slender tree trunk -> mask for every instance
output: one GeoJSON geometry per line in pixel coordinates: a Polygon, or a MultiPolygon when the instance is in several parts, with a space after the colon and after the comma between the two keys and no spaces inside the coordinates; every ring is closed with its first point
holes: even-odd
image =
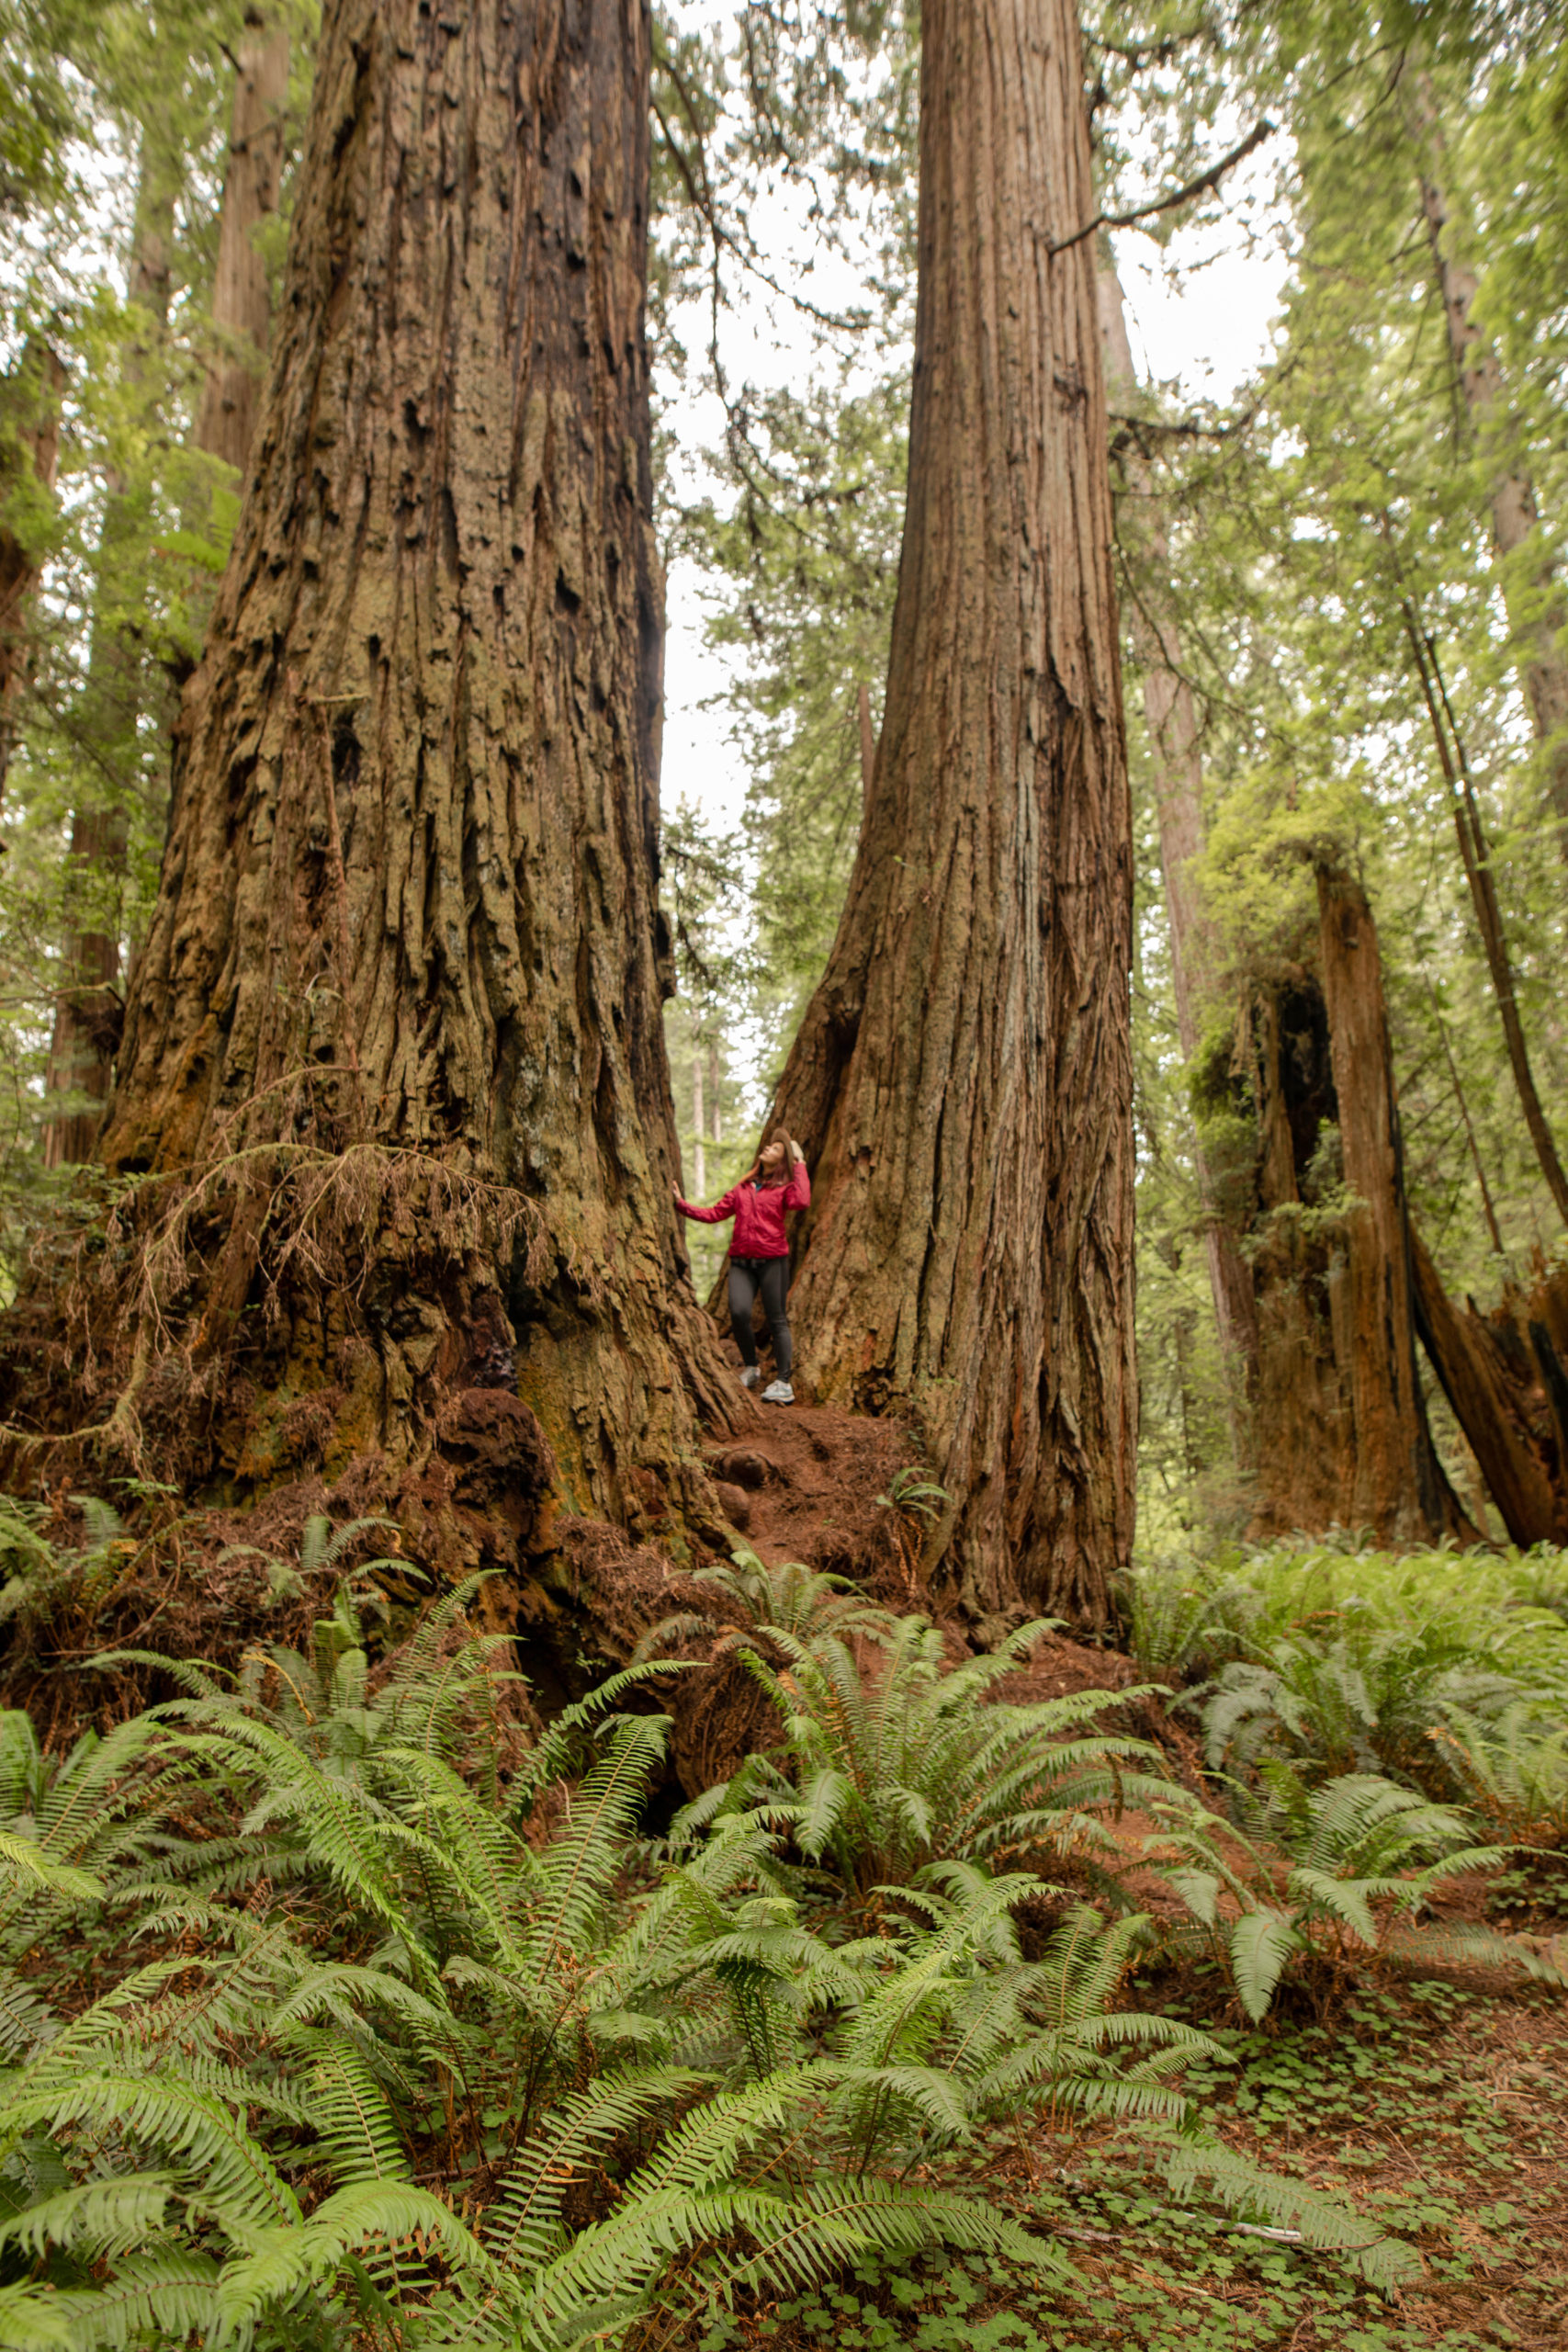
{"type": "MultiPolygon", "coordinates": [[[[85,1276],[87,1320],[119,1384],[108,1434],[205,1459],[243,1490],[305,1459],[363,1461],[367,1493],[407,1466],[406,1510],[449,1517],[475,1460],[537,1483],[541,1423],[557,1500],[637,1524],[705,1509],[695,1405],[738,1414],[712,1331],[690,1297],[670,1193],[678,1155],[659,1006],[672,979],[654,907],[663,595],[652,526],[645,288],[650,22],[637,0],[489,0],[439,13],[414,0],[332,0],[324,16],[287,282],[233,551],[176,737],[171,826],[156,909],[132,981],[117,1090],[98,1156],[111,1173],[149,1172],[128,1214],[140,1250],[128,1275],[107,1251],[85,1276]]],[[[34,1299],[12,1323],[10,1407],[30,1375],[34,1413],[85,1402],[88,1351],[34,1299]]]]}
{"type": "Polygon", "coordinates": [[[2,799],[16,735],[17,701],[30,668],[31,644],[27,611],[39,576],[41,548],[48,535],[43,507],[51,513],[59,439],[60,401],[65,379],[64,367],[45,342],[30,338],[17,366],[0,385],[0,803],[2,799]]]}
{"type": "MultiPolygon", "coordinates": [[[[144,683],[138,649],[114,621],[95,625],[79,717],[80,733],[89,748],[85,788],[73,812],[70,845],[71,913],[62,957],[63,984],[58,999],[46,1084],[47,1095],[76,1105],[48,1121],[44,1134],[45,1164],[51,1169],[85,1161],[91,1155],[110,1087],[122,1009],[116,985],[120,967],[119,900],[128,837],[128,803],[135,786],[144,683]]],[[[158,137],[146,131],[140,158],[129,294],[136,328],[123,365],[126,395],[151,424],[164,390],[162,352],[168,315],[177,175],[175,162],[158,137]]],[[[99,596],[112,607],[124,597],[132,553],[146,537],[146,486],[130,487],[118,474],[108,481],[98,551],[99,596]]]]}
{"type": "Polygon", "coordinates": [[[1535,736],[1543,748],[1547,783],[1559,852],[1568,862],[1568,658],[1561,641],[1568,613],[1551,567],[1529,555],[1540,522],[1533,481],[1517,458],[1517,433],[1495,348],[1474,316],[1479,281],[1464,256],[1448,187],[1451,170],[1430,74],[1418,69],[1404,76],[1406,113],[1418,151],[1420,196],[1443,307],[1451,357],[1472,430],[1492,469],[1489,510],[1503,594],[1535,736]]]}
{"type": "Polygon", "coordinates": [[[1095,211],[1077,11],[1057,0],[934,0],[922,17],[919,289],[908,493],[884,723],[865,821],[835,947],[786,1065],[773,1115],[806,1145],[816,1186],[793,1308],[803,1374],[818,1395],[849,1406],[913,1412],[950,1504],[929,1556],[947,1555],[966,1606],[980,1619],[1021,1602],[1101,1623],[1132,1534],[1136,1407],[1133,1336],[1130,824],[1117,660],[1104,404],[1089,245],[1050,253],[1095,211]]]}
{"type": "Polygon", "coordinates": [[[1403,1155],[1377,932],[1362,885],[1342,868],[1320,865],[1317,875],[1324,995],[1328,1018],[1345,1185],[1351,1198],[1344,1216],[1343,1327],[1337,1345],[1350,1404],[1354,1463],[1349,1515],[1351,1524],[1372,1527],[1383,1543],[1415,1543],[1450,1532],[1477,1540],[1435,1456],[1417,1374],[1409,1227],[1404,1197],[1403,1155]]]}
{"type": "Polygon", "coordinates": [[[257,243],[257,231],[278,208],[289,71],[289,36],[286,26],[272,26],[254,8],[246,16],[247,37],[239,47],[228,164],[224,181],[211,311],[214,342],[193,437],[197,447],[243,472],[251,445],[270,329],[267,271],[257,243]]]}
{"type": "Polygon", "coordinates": [[[874,724],[869,688],[863,680],[857,689],[857,714],[863,788],[863,820],[869,810],[875,772],[876,737],[874,724]]]}
{"type": "Polygon", "coordinates": [[[706,1196],[705,1127],[704,1091],[703,1044],[699,1037],[693,1036],[693,1089],[694,1143],[694,1168],[696,1200],[704,1202],[706,1196]]]}
{"type": "MultiPolygon", "coordinates": [[[[1176,625],[1168,607],[1169,546],[1148,466],[1134,455],[1127,461],[1126,477],[1138,513],[1143,550],[1147,556],[1128,605],[1128,625],[1142,677],[1169,932],[1179,1035],[1183,1057],[1190,1069],[1201,1048],[1203,1008],[1213,992],[1218,949],[1201,904],[1195,875],[1204,844],[1200,733],[1176,625]]],[[[1240,1402],[1255,1391],[1258,1335],[1252,1281],[1235,1233],[1218,1211],[1214,1182],[1200,1139],[1194,1151],[1213,1308],[1226,1373],[1231,1433],[1238,1461],[1246,1458],[1250,1447],[1240,1402]]],[[[1136,389],[1121,282],[1103,258],[1096,271],[1100,321],[1110,393],[1136,389]]]]}
{"type": "Polygon", "coordinates": [[[1413,605],[1406,598],[1401,608],[1450,794],[1460,850],[1481,935],[1517,1091],[1538,1163],[1560,1216],[1568,1223],[1568,1181],[1536,1085],[1517,1003],[1511,960],[1486,834],[1463,747],[1453,723],[1437,660],[1435,641],[1422,631],[1413,605]]]}

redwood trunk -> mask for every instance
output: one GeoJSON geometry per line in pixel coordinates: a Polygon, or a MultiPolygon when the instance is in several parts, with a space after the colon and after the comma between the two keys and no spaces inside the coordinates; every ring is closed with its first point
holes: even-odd
{"type": "Polygon", "coordinates": [[[1345,1185],[1349,1197],[1342,1222],[1345,1267],[1338,1279],[1337,1351],[1349,1404],[1352,1446],[1348,1519],[1390,1544],[1416,1543],[1449,1532],[1475,1537],[1436,1459],[1417,1374],[1408,1224],[1404,1190],[1403,1153],[1376,926],[1361,884],[1342,869],[1320,865],[1317,876],[1324,995],[1330,1033],[1345,1185]]]}
{"type": "Polygon", "coordinates": [[[1322,992],[1314,978],[1301,972],[1293,980],[1258,989],[1251,1012],[1258,1144],[1252,1256],[1258,1338],[1255,1431],[1256,1509],[1252,1532],[1262,1538],[1325,1528],[1348,1518],[1354,1472],[1354,1442],[1349,1402],[1337,1353],[1333,1283],[1337,1268],[1315,1190],[1320,1136],[1337,1118],[1330,1044],[1322,992]]]}
{"type": "Polygon", "coordinates": [[[1447,189],[1450,164],[1430,76],[1418,70],[1405,83],[1409,120],[1422,154],[1418,186],[1446,322],[1450,354],[1472,429],[1492,471],[1489,501],[1494,544],[1500,561],[1500,582],[1534,733],[1544,749],[1545,770],[1560,854],[1568,861],[1568,663],[1560,640],[1566,615],[1561,590],[1549,563],[1529,561],[1528,550],[1538,531],[1539,517],[1534,483],[1511,446],[1517,436],[1495,350],[1475,317],[1479,281],[1462,254],[1447,189]]]}
{"type": "Polygon", "coordinates": [[[807,1146],[816,1185],[792,1309],[801,1374],[818,1395],[845,1406],[912,1413],[951,1506],[934,1538],[978,1618],[1023,1602],[1100,1623],[1131,1546],[1136,1409],[1133,1334],[1130,820],[1116,648],[1104,400],[1089,243],[1050,253],[1095,212],[1077,13],[1062,0],[934,0],[922,17],[919,287],[908,493],[884,724],[846,908],[829,962],[786,1066],[774,1113],[807,1146]]]}
{"type": "Polygon", "coordinates": [[[31,663],[28,609],[39,575],[44,518],[38,506],[40,495],[51,509],[58,452],[60,397],[64,386],[64,368],[46,344],[32,338],[0,390],[0,801],[3,796],[16,734],[17,702],[31,663]]]}
{"type": "MultiPolygon", "coordinates": [[[[1204,847],[1201,746],[1196,712],[1169,601],[1170,550],[1149,467],[1134,454],[1126,469],[1145,562],[1128,605],[1128,625],[1142,679],[1168,925],[1179,1035],[1183,1059],[1191,1069],[1201,1045],[1203,1010],[1213,991],[1217,955],[1213,931],[1202,908],[1195,873],[1204,847]]],[[[1218,1211],[1215,1185],[1200,1139],[1194,1141],[1194,1157],[1216,1327],[1226,1368],[1232,1436],[1239,1459],[1249,1450],[1236,1393],[1254,1391],[1258,1334],[1251,1275],[1235,1234],[1218,1211]]],[[[1121,285],[1114,269],[1102,262],[1096,277],[1109,390],[1136,389],[1121,285]]]]}
{"type": "Polygon", "coordinates": [[[269,28],[260,13],[247,12],[247,37],[238,51],[230,146],[222,198],[211,310],[214,349],[205,382],[194,435],[196,446],[243,473],[249,453],[269,335],[269,300],[266,266],[257,243],[257,232],[278,206],[289,69],[289,40],[287,26],[269,28]]]}
{"type": "MultiPolygon", "coordinates": [[[[669,1196],[677,1157],[660,1013],[663,960],[654,908],[662,613],[651,503],[645,288],[649,19],[636,0],[489,0],[439,13],[414,0],[337,0],[325,13],[283,303],[233,550],[176,737],[171,828],[156,908],[134,977],[103,1166],[165,1180],[140,1188],[140,1272],[126,1301],[107,1261],[87,1298],[111,1339],[129,1312],[137,1352],[108,1419],[128,1443],[173,1396],[242,1489],[304,1460],[418,1463],[435,1442],[505,1450],[509,1416],[531,1406],[553,1449],[557,1498],[634,1522],[702,1499],[694,1396],[722,1417],[727,1385],[715,1341],[690,1296],[669,1196]]],[[[415,1496],[436,1510],[449,1475],[415,1496]]]]}

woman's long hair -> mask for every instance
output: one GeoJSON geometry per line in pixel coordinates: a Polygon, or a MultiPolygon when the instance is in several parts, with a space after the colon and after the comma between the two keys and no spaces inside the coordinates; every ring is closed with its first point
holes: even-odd
{"type": "Polygon", "coordinates": [[[804,1155],[797,1143],[780,1126],[765,1140],[770,1144],[783,1144],[784,1155],[781,1171],[777,1176],[764,1178],[760,1176],[759,1181],[771,1190],[775,1185],[787,1184],[795,1169],[804,1160],[804,1155]]]}

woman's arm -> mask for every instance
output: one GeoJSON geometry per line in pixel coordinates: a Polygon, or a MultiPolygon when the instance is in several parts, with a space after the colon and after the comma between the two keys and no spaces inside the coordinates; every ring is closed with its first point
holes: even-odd
{"type": "Polygon", "coordinates": [[[809,1205],[811,1194],[809,1175],[804,1160],[799,1160],[792,1171],[784,1192],[784,1206],[786,1211],[809,1205]]]}
{"type": "Polygon", "coordinates": [[[681,1214],[693,1220],[707,1223],[724,1222],[734,1216],[740,1188],[735,1186],[711,1206],[704,1207],[688,1203],[675,1187],[676,1204],[681,1214]]]}

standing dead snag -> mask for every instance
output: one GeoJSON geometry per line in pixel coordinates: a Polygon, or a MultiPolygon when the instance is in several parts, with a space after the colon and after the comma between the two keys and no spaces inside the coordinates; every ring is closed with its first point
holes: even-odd
{"type": "Polygon", "coordinates": [[[662,965],[654,905],[662,598],[652,526],[645,315],[649,32],[647,10],[621,0],[488,0],[437,13],[412,0],[333,0],[325,12],[284,295],[232,555],[180,723],[161,892],[130,994],[117,1090],[98,1155],[111,1177],[140,1176],[133,1254],[111,1250],[78,1278],[83,1329],[70,1334],[36,1292],[10,1330],[9,1412],[41,1370],[50,1426],[89,1417],[84,1331],[127,1373],[116,1319],[130,1304],[138,1353],[111,1419],[128,1443],[154,1412],[208,1433],[214,1467],[242,1485],[356,1451],[417,1464],[465,1396],[510,1388],[543,1426],[568,1506],[631,1520],[699,1498],[696,1405],[726,1412],[716,1345],[689,1296],[669,1202],[675,1146],[660,1018],[662,965]]]}
{"type": "Polygon", "coordinates": [[[1051,251],[1095,213],[1077,13],[1061,0],[934,0],[922,16],[919,268],[908,493],[885,718],[855,867],[834,950],[785,1068],[773,1115],[804,1142],[815,1171],[795,1316],[806,1376],[828,1399],[913,1410],[952,1505],[931,1550],[946,1551],[970,1610],[982,1616],[1021,1600],[1100,1623],[1132,1537],[1135,1393],[1133,1340],[1130,820],[1111,578],[1105,417],[1090,241],[1051,251]]]}
{"type": "Polygon", "coordinates": [[[1336,1348],[1349,1409],[1352,1443],[1342,1521],[1373,1528],[1382,1541],[1410,1544],[1446,1533],[1475,1536],[1436,1458],[1417,1371],[1409,1219],[1404,1191],[1403,1150],[1376,925],[1362,884],[1342,867],[1320,864],[1317,874],[1324,994],[1329,1025],[1344,1181],[1343,1262],[1336,1276],[1336,1348]]]}

